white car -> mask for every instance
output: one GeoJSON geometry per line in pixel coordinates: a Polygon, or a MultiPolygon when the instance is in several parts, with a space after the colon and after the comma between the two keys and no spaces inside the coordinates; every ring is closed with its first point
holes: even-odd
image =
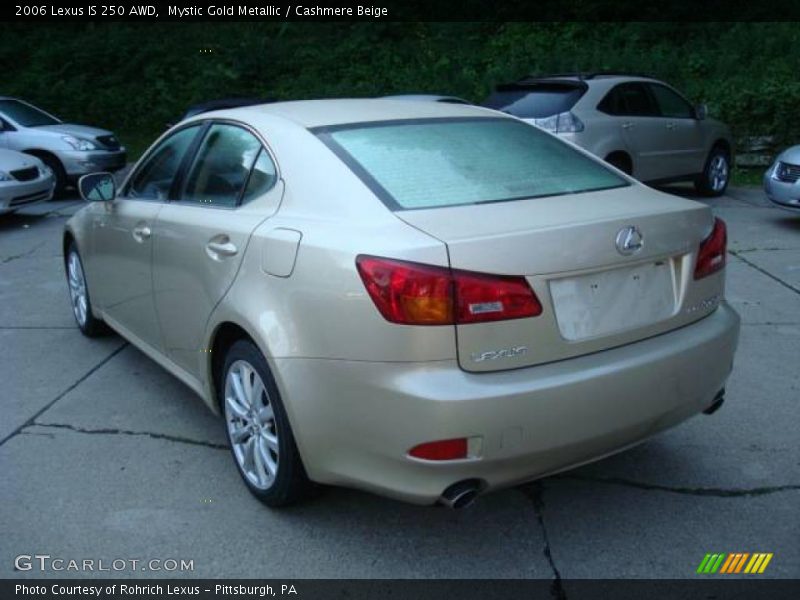
{"type": "Polygon", "coordinates": [[[50,200],[54,194],[55,182],[52,170],[36,157],[15,151],[0,149],[0,214],[11,212],[19,208],[50,200]]]}

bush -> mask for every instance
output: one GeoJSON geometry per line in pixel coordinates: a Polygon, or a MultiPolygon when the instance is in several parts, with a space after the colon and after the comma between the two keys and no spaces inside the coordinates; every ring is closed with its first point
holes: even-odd
{"type": "Polygon", "coordinates": [[[52,25],[6,24],[0,42],[0,72],[5,74],[0,94],[20,96],[66,119],[110,128],[138,145],[153,138],[191,103],[225,96],[267,96],[284,99],[379,95],[409,92],[448,93],[481,102],[495,83],[534,73],[614,69],[652,74],[673,84],[695,102],[707,101],[711,114],[730,124],[736,136],[771,135],[781,145],[800,142],[800,120],[796,119],[800,100],[800,54],[790,49],[800,47],[800,30],[792,23],[285,23],[98,24],[52,25]]]}

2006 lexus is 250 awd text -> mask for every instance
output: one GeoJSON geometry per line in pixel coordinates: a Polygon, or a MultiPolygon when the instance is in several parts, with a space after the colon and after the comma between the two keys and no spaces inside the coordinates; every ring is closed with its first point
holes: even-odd
{"type": "Polygon", "coordinates": [[[68,221],[63,241],[69,289],[77,322],[85,335],[97,335],[108,325],[184,382],[223,416],[235,464],[250,491],[270,506],[299,501],[318,483],[350,486],[421,504],[467,505],[478,494],[579,465],[622,450],[693,415],[718,408],[737,345],[739,318],[723,299],[726,227],[705,205],[652,190],[570,144],[517,119],[486,109],[462,105],[376,99],[285,102],[204,113],[171,128],[147,151],[118,190],[109,174],[86,175],[79,184],[89,204],[68,221]]]}

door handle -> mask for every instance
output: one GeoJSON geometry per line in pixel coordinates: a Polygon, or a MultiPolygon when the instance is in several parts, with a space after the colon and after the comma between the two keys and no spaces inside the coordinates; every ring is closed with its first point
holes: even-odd
{"type": "Polygon", "coordinates": [[[667,122],[666,127],[668,130],[674,130],[676,127],[677,126],[673,123],[668,123],[667,122]]]}
{"type": "Polygon", "coordinates": [[[622,123],[622,128],[628,130],[626,129],[630,129],[634,127],[634,124],[630,122],[624,122],[626,123],[622,123]]]}
{"type": "Polygon", "coordinates": [[[206,252],[212,259],[219,260],[224,257],[230,257],[235,255],[238,253],[238,249],[230,240],[227,236],[217,236],[206,244],[206,252]]]}
{"type": "Polygon", "coordinates": [[[141,243],[150,238],[151,236],[151,229],[146,225],[141,225],[135,227],[132,232],[132,236],[136,241],[141,243]]]}

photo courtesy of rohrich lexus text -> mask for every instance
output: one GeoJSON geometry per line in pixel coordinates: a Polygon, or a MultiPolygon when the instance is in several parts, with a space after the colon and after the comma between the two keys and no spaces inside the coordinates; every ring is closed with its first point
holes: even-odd
{"type": "Polygon", "coordinates": [[[650,7],[624,0],[510,2],[423,0],[297,4],[134,3],[112,5],[16,4],[0,8],[0,523],[0,599],[183,598],[635,599],[736,598],[781,600],[800,597],[800,213],[800,29],[800,5],[784,0],[762,7],[738,0],[650,7]]]}

